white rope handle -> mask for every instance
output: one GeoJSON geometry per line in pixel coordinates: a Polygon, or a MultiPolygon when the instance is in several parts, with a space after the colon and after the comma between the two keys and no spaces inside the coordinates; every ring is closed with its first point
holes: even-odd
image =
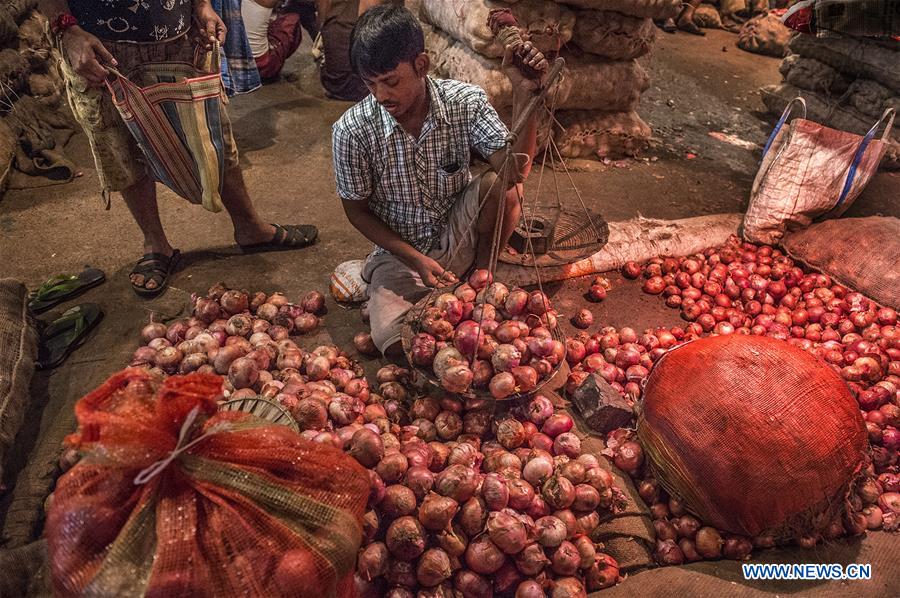
{"type": "Polygon", "coordinates": [[[140,472],[134,479],[134,485],[142,485],[147,483],[162,472],[176,459],[183,453],[203,440],[213,435],[230,430],[234,427],[230,423],[224,422],[211,426],[209,430],[202,435],[191,441],[186,443],[188,435],[200,412],[199,404],[190,411],[182,425],[176,446],[168,456],[152,464],[140,472]]]}

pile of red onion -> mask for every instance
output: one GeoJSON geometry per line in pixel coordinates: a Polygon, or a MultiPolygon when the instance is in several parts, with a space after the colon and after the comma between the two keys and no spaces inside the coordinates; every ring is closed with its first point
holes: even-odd
{"type": "Polygon", "coordinates": [[[489,392],[495,399],[502,400],[514,395],[534,392],[542,381],[548,379],[565,356],[565,348],[562,342],[554,339],[552,333],[557,324],[557,317],[546,295],[540,291],[530,292],[494,281],[487,270],[477,270],[464,282],[455,287],[454,291],[441,294],[421,315],[419,332],[411,341],[410,356],[412,364],[433,373],[445,391],[460,394],[473,388],[489,392]]]}
{"type": "MultiPolygon", "coordinates": [[[[599,524],[601,515],[618,505],[622,497],[596,456],[583,453],[570,416],[555,412],[550,400],[539,395],[499,415],[492,402],[456,397],[416,397],[410,389],[410,371],[387,365],[377,373],[377,388],[370,388],[360,365],[332,345],[306,350],[289,337],[312,330],[323,307],[320,293],[310,293],[294,306],[281,293],[249,295],[217,285],[204,297],[194,298],[193,317],[166,325],[150,323],[141,332],[146,345],[136,350],[132,365],[155,369],[161,375],[203,371],[225,375],[225,395],[231,399],[264,395],[290,410],[304,438],[340,447],[369,470],[372,488],[355,581],[362,596],[426,596],[437,595],[489,596],[494,592],[522,596],[585,596],[587,592],[616,584],[620,574],[615,560],[599,551],[589,536],[599,524]]],[[[362,354],[374,352],[369,335],[359,334],[353,343],[362,354]]],[[[564,346],[557,342],[556,357],[565,358],[564,346]]]]}
{"type": "MultiPolygon", "coordinates": [[[[683,258],[655,258],[643,265],[630,262],[622,268],[626,278],[643,278],[643,291],[663,296],[667,306],[680,309],[687,324],[683,327],[649,329],[641,333],[629,328],[603,328],[592,335],[582,331],[567,341],[567,358],[573,369],[566,389],[571,392],[593,371],[628,398],[636,400],[653,364],[673,346],[706,335],[741,334],[764,335],[781,339],[812,353],[843,376],[860,405],[869,433],[872,460],[855,485],[842,516],[822,527],[824,532],[784,539],[805,546],[814,546],[820,540],[882,528],[894,531],[900,524],[900,480],[897,451],[900,446],[900,331],[895,310],[882,307],[822,274],[806,272],[776,248],[750,244],[733,237],[725,245],[683,258]]],[[[676,498],[669,498],[645,469],[640,446],[626,430],[616,430],[607,437],[607,457],[634,477],[642,496],[651,508],[658,537],[657,560],[666,565],[706,558],[746,558],[752,546],[773,546],[776,540],[769,536],[752,539],[718,533],[687,514],[676,498]]]]}
{"type": "Polygon", "coordinates": [[[358,557],[356,580],[360,595],[400,597],[460,595],[473,598],[505,593],[521,597],[544,596],[573,597],[614,585],[620,576],[615,560],[600,552],[589,536],[600,523],[601,513],[612,511],[621,499],[610,474],[593,455],[582,452],[580,439],[573,433],[573,420],[565,413],[555,413],[550,400],[540,394],[502,414],[480,399],[463,400],[452,395],[419,397],[408,403],[404,383],[408,372],[390,365],[378,372],[379,393],[370,393],[363,426],[358,421],[336,432],[351,455],[370,470],[372,490],[364,527],[365,539],[358,557]],[[369,409],[375,407],[381,416],[369,418],[369,409]]]}

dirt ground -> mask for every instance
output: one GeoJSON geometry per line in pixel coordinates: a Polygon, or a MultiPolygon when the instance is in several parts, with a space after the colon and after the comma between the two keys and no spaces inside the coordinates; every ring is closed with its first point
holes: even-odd
{"type": "MultiPolygon", "coordinates": [[[[8,467],[10,488],[0,499],[0,515],[20,489],[11,489],[15,472],[24,477],[41,465],[28,458],[61,441],[60,431],[73,428],[72,403],[129,361],[141,327],[153,311],[165,318],[187,313],[190,293],[204,290],[218,280],[249,290],[284,291],[292,298],[311,288],[325,290],[333,267],[344,260],[364,257],[371,245],[348,225],[335,195],[330,156],[330,126],[350,105],[325,99],[305,44],[287,66],[284,80],[232,101],[230,111],[249,189],[261,212],[274,223],[313,222],[320,228],[321,242],[300,252],[243,256],[235,249],[227,215],[206,213],[162,190],[160,200],[163,222],[173,243],[187,258],[165,295],[153,301],[138,300],[129,287],[126,275],[141,252],[139,232],[119,198],[105,212],[84,135],[77,135],[69,147],[84,175],[68,185],[28,191],[10,191],[0,202],[0,276],[18,278],[33,287],[55,273],[77,271],[87,264],[104,269],[109,281],[78,300],[99,302],[107,316],[88,343],[56,371],[36,374],[27,426],[17,443],[20,452],[8,467]]],[[[772,119],[762,114],[758,87],[779,81],[778,60],[746,53],[734,46],[735,35],[712,30],[706,38],[661,34],[654,52],[644,60],[653,80],[638,112],[654,129],[653,149],[640,160],[576,165],[573,181],[591,207],[613,222],[641,214],[659,219],[744,211],[749,190],[772,119]],[[758,146],[753,150],[717,140],[710,132],[729,134],[758,146]]],[[[804,554],[767,552],[762,561],[823,562],[822,558],[873,563],[877,578],[871,582],[796,583],[765,586],[766,594],[900,596],[895,560],[896,538],[878,533],[858,542],[804,554]]],[[[606,595],[756,595],[763,586],[743,582],[738,564],[723,562],[694,565],[673,579],[673,570],[642,572],[606,595]],[[713,577],[725,580],[709,586],[713,577]]],[[[642,327],[675,323],[677,314],[640,292],[636,285],[617,284],[608,301],[594,309],[597,324],[642,327]]],[[[850,215],[891,214],[899,217],[900,173],[880,173],[850,211],[850,215]]],[[[357,311],[330,304],[323,332],[304,344],[330,340],[345,346],[361,327],[357,311]]],[[[554,287],[554,299],[565,312],[580,304],[586,281],[569,281],[554,287]]],[[[561,186],[563,202],[576,201],[571,185],[561,186]]]]}

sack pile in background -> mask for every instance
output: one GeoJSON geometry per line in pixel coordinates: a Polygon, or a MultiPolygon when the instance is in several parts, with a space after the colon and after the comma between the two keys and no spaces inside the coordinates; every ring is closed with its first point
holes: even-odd
{"type": "MultiPolygon", "coordinates": [[[[802,96],[806,101],[809,118],[833,128],[864,135],[889,107],[900,110],[900,51],[895,44],[847,38],[817,38],[810,35],[798,34],[789,41],[790,54],[783,61],[780,70],[785,79],[779,84],[762,87],[762,100],[771,113],[780,114],[792,98],[802,96]]],[[[900,132],[894,127],[881,168],[900,169],[900,132]]]]}
{"type": "Polygon", "coordinates": [[[556,108],[557,123],[553,124],[553,136],[562,156],[568,158],[603,158],[637,154],[648,146],[651,129],[635,112],[642,93],[649,87],[649,75],[636,59],[650,52],[656,38],[656,29],[652,21],[676,16],[681,6],[680,0],[470,0],[419,0],[408,4],[423,22],[426,32],[426,47],[432,58],[432,69],[436,76],[466,81],[483,87],[493,104],[508,122],[512,116],[512,88],[500,69],[503,48],[495,41],[487,24],[490,9],[510,8],[535,45],[550,58],[562,56],[568,63],[561,81],[547,101],[556,108]]]}

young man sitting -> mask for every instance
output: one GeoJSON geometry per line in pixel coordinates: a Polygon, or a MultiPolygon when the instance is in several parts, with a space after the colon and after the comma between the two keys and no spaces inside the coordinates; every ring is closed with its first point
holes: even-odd
{"type": "MultiPolygon", "coordinates": [[[[531,116],[512,150],[529,158],[505,164],[507,129],[481,88],[457,81],[434,79],[428,76],[430,61],[424,50],[424,34],[410,10],[386,4],[370,9],[359,17],[352,36],[350,56],[353,67],[365,83],[371,95],[346,112],[333,127],[333,158],[338,193],[350,222],[367,238],[379,246],[366,260],[362,275],[367,282],[373,342],[385,354],[392,357],[401,356],[400,329],[404,317],[413,304],[435,287],[452,283],[472,267],[485,268],[490,258],[498,210],[504,211],[499,247],[504,248],[520,217],[521,182],[527,176],[536,146],[536,116],[531,116]],[[492,170],[474,179],[469,169],[471,149],[490,162],[492,170]]],[[[517,114],[538,90],[541,82],[525,77],[514,64],[513,50],[507,47],[503,68],[514,89],[514,107],[517,114]]],[[[522,52],[523,62],[533,69],[546,70],[547,63],[542,54],[526,42],[522,52]]]]}

